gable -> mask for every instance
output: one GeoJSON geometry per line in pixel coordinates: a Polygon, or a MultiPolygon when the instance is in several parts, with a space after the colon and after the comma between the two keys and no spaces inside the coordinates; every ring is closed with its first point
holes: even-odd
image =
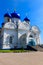
{"type": "Polygon", "coordinates": [[[16,27],[16,25],[12,22],[7,22],[6,24],[5,22],[4,28],[6,28],[15,29],[16,27]]]}

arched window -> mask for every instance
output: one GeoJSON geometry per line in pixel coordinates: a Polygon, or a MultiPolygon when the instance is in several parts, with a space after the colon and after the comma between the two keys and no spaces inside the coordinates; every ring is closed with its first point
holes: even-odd
{"type": "Polygon", "coordinates": [[[8,21],[9,23],[10,21],[9,17],[8,19],[7,17],[8,21]]]}
{"type": "Polygon", "coordinates": [[[16,27],[18,30],[18,21],[16,21],[16,27]]]}
{"type": "Polygon", "coordinates": [[[9,40],[10,44],[12,44],[12,37],[11,35],[9,40]]]}
{"type": "Polygon", "coordinates": [[[33,38],[33,35],[28,36],[33,38]]]}

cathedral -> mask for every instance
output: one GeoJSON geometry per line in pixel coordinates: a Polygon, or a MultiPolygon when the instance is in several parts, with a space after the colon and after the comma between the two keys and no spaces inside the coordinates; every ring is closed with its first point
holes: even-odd
{"type": "Polygon", "coordinates": [[[11,13],[5,13],[4,16],[4,22],[2,23],[2,27],[0,29],[0,49],[8,49],[21,48],[27,48],[28,44],[30,46],[34,46],[40,44],[40,31],[38,27],[39,26],[31,26],[30,23],[30,18],[29,20],[27,16],[26,16],[23,21],[21,21],[20,16],[19,14],[14,11],[14,12],[10,14],[11,13]]]}

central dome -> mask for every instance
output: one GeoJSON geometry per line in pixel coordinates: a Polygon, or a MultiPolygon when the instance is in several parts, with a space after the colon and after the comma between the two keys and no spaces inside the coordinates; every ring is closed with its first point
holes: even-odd
{"type": "Polygon", "coordinates": [[[16,18],[20,19],[20,14],[19,16],[16,12],[12,12],[14,13],[11,13],[12,18],[16,18]]]}

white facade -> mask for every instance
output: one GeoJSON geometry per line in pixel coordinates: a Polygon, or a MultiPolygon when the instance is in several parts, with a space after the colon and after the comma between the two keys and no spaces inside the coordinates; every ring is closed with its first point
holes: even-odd
{"type": "MultiPolygon", "coordinates": [[[[23,21],[23,22],[19,19],[18,18],[10,18],[8,17],[9,18],[9,22],[5,16],[5,24],[3,26],[1,30],[1,44],[2,44],[2,49],[21,48],[23,47],[23,48],[27,48],[27,45],[31,45],[32,46],[33,45],[33,46],[38,44],[40,44],[40,33],[39,32],[36,32],[35,30],[33,30],[34,27],[33,26],[31,28],[30,21],[23,21]],[[33,28],[32,28],[33,27],[33,28]],[[35,32],[34,31],[35,31],[35,32]],[[37,34],[38,33],[38,34],[37,34]],[[33,41],[33,42],[32,42],[33,41]]],[[[36,27],[36,26],[35,27],[36,27]]],[[[39,31],[39,30],[38,31],[39,31]]]]}

